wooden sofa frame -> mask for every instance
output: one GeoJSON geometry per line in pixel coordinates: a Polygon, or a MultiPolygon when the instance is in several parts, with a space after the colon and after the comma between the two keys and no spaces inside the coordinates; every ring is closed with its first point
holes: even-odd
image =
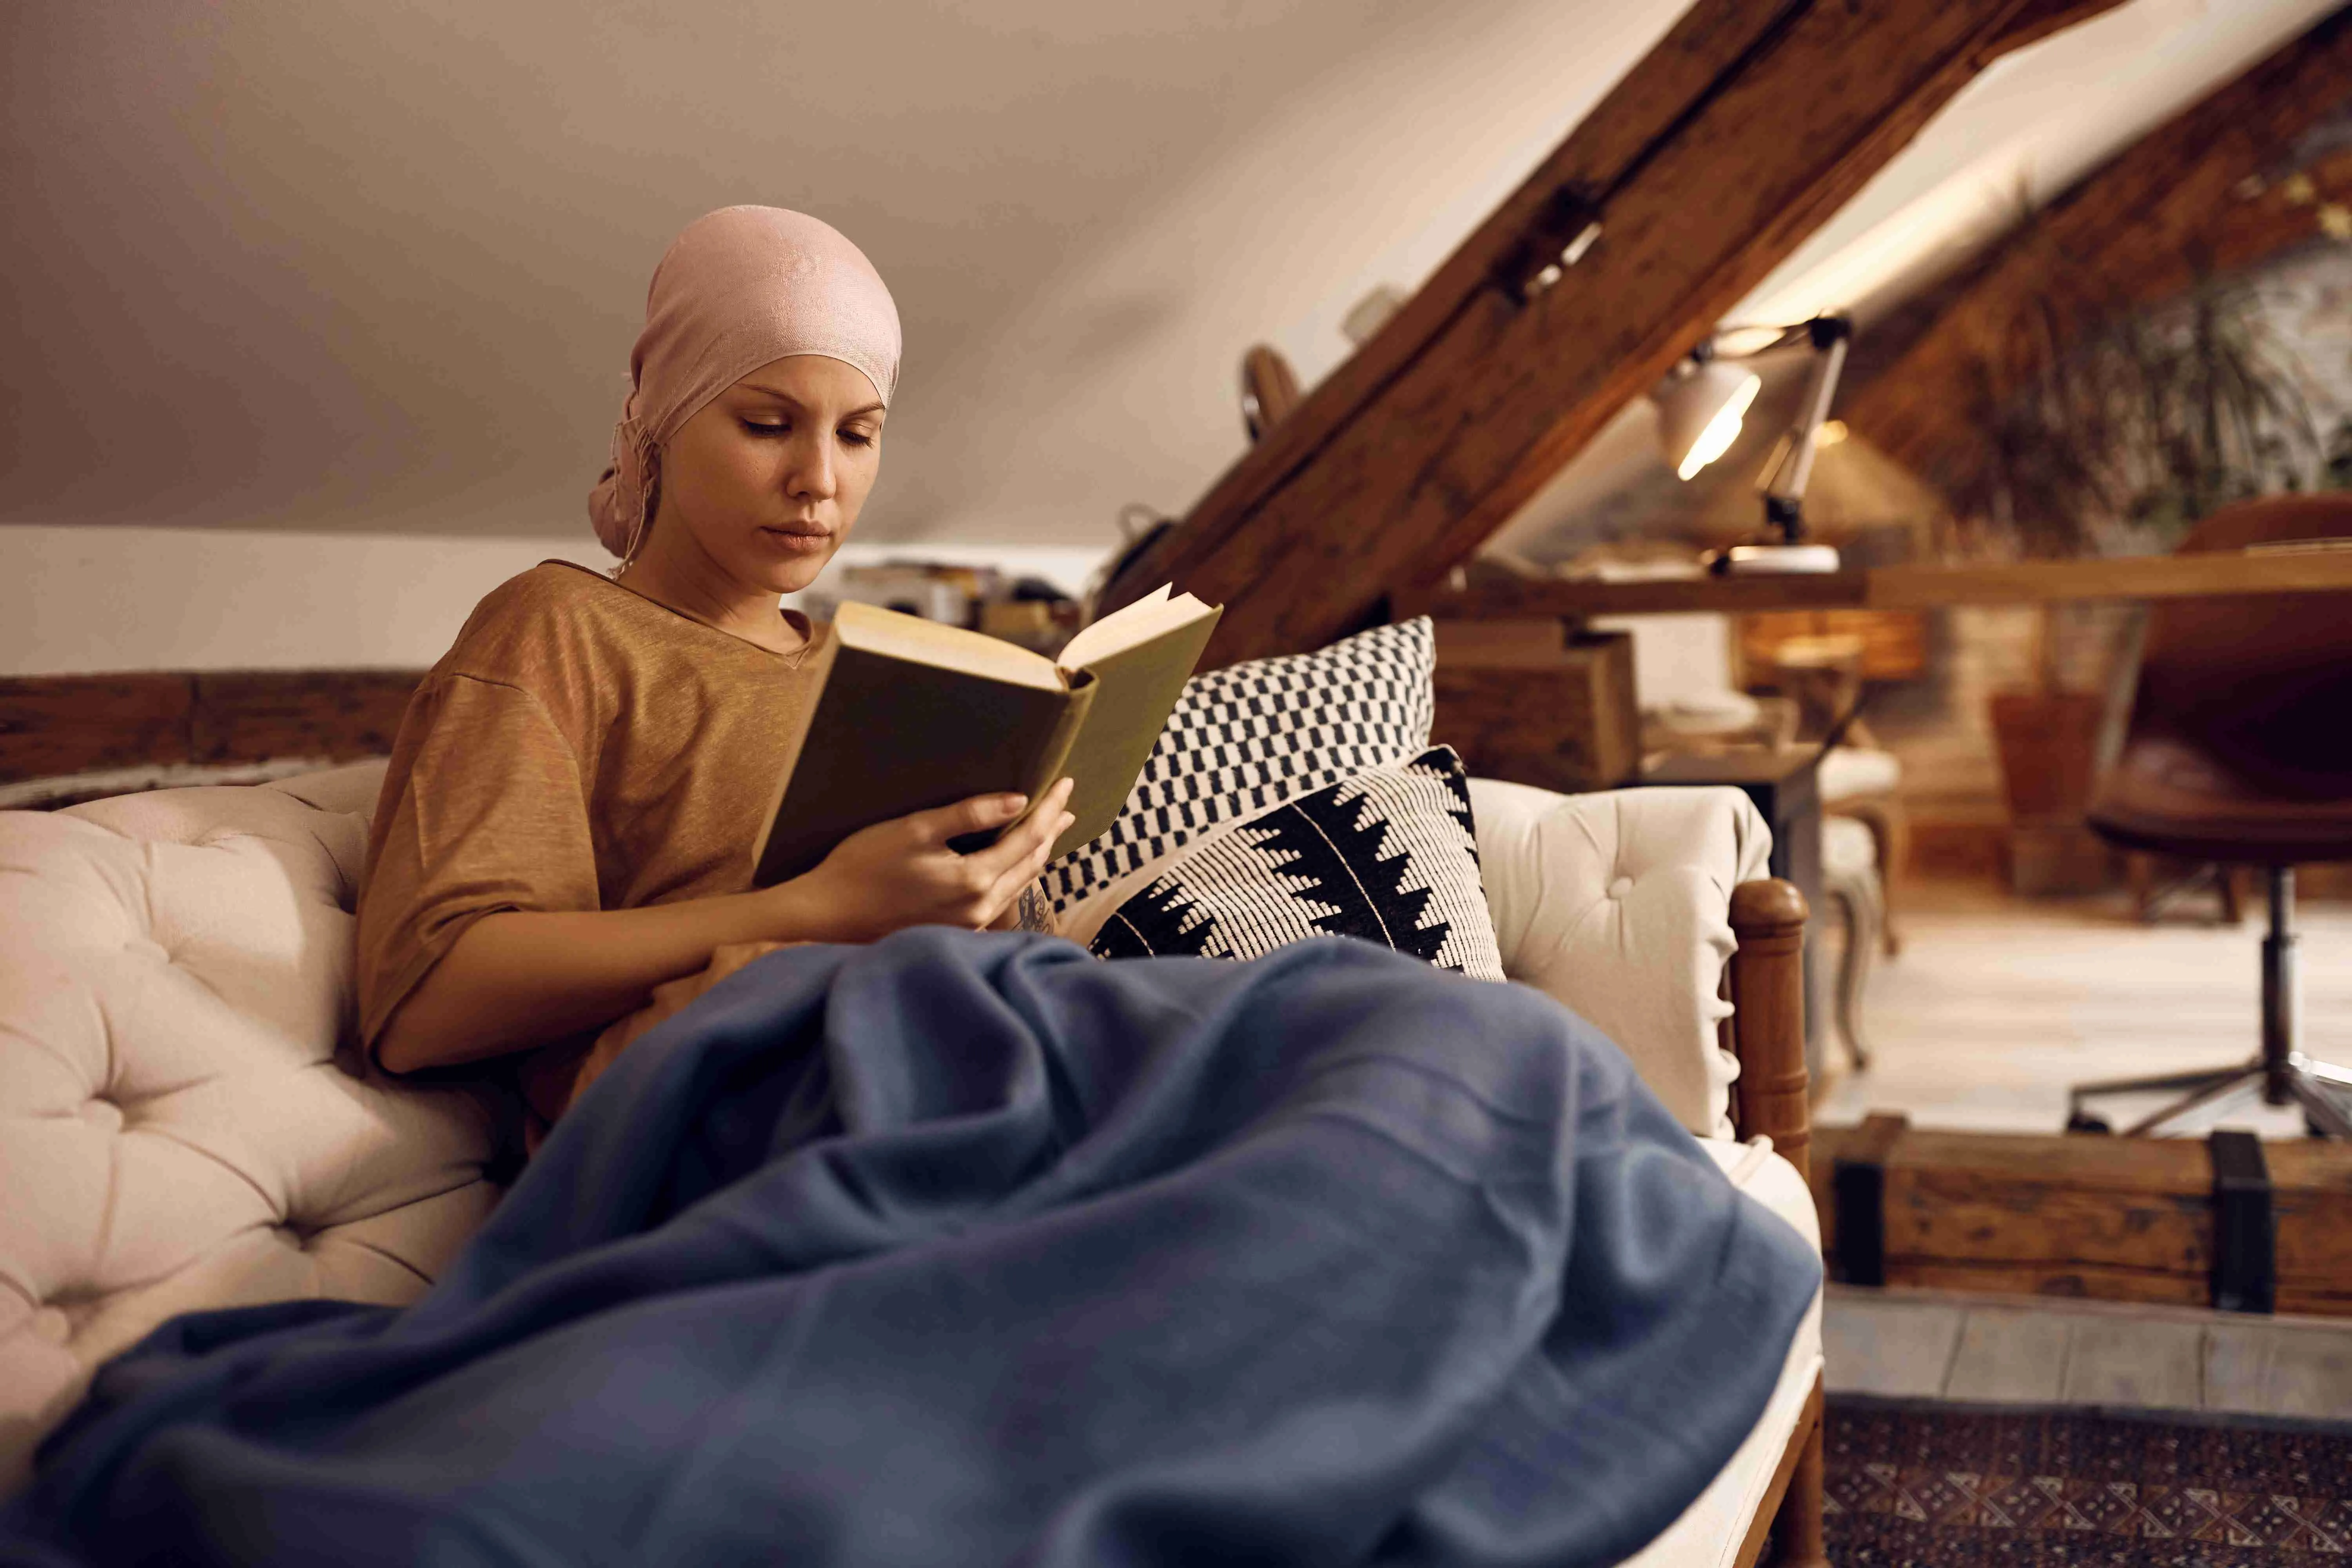
{"type": "MultiPolygon", "coordinates": [[[[1722,1044],[1741,1063],[1731,1106],[1736,1131],[1742,1139],[1764,1135],[1801,1176],[1809,1176],[1810,1105],[1804,1051],[1803,934],[1810,910],[1801,892],[1791,882],[1776,879],[1745,882],[1733,889],[1729,917],[1737,945],[1724,982],[1735,1011],[1721,1027],[1722,1044]]],[[[1827,1568],[1822,1523],[1824,1469],[1822,1383],[1818,1376],[1735,1562],[1738,1568],[1753,1568],[1772,1546],[1770,1562],[1790,1568],[1827,1568]]]]}

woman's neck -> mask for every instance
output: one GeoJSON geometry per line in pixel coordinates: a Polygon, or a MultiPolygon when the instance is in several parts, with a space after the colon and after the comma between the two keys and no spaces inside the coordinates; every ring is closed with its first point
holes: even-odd
{"type": "Polygon", "coordinates": [[[791,653],[805,640],[781,611],[779,597],[771,588],[743,583],[728,574],[702,550],[685,528],[674,524],[667,529],[653,527],[644,547],[621,575],[625,585],[651,600],[776,653],[791,653]]]}

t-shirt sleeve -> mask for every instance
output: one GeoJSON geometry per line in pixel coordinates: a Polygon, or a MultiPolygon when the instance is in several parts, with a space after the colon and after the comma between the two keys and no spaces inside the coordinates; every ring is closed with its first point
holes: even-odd
{"type": "Polygon", "coordinates": [[[592,910],[600,907],[596,862],[589,819],[588,786],[573,748],[537,698],[522,688],[463,674],[436,672],[419,689],[402,724],[372,831],[369,876],[358,910],[357,967],[361,1037],[371,1057],[391,1015],[475,920],[499,910],[592,910]]]}

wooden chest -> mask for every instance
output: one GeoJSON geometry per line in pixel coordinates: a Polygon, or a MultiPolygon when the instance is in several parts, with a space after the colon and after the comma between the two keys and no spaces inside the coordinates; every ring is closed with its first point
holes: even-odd
{"type": "Polygon", "coordinates": [[[2352,1146],[2313,1140],[2223,1147],[2187,1139],[2005,1135],[1912,1130],[1897,1116],[1873,1116],[1859,1127],[1815,1128],[1811,1175],[1828,1253],[1837,1276],[1855,1282],[2352,1316],[2352,1146]],[[2269,1305],[2248,1286],[2267,1275],[2269,1305]],[[2249,1155],[2257,1176],[2244,1178],[2249,1155]]]}

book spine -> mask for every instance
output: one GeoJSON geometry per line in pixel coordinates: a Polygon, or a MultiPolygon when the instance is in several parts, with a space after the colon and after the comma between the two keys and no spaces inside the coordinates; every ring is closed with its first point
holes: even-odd
{"type": "Polygon", "coordinates": [[[1069,699],[1055,729],[1049,734],[1039,753],[1033,779],[1025,790],[1033,804],[1064,776],[1066,764],[1093,705],[1100,684],[1089,671],[1072,676],[1069,699]]]}

